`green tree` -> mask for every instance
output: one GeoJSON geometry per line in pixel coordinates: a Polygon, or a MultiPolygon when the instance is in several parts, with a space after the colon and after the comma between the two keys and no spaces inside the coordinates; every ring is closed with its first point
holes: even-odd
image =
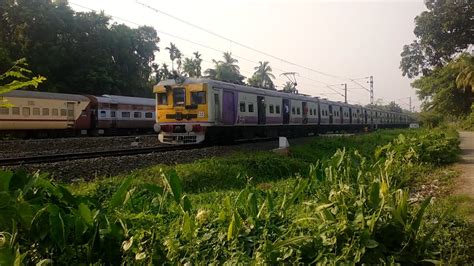
{"type": "Polygon", "coordinates": [[[240,74],[240,69],[238,65],[237,66],[238,60],[233,58],[231,52],[225,52],[223,55],[224,61],[219,61],[213,60],[214,68],[208,69],[205,71],[206,77],[217,80],[219,80],[239,84],[244,84],[243,80],[245,77],[240,74]]]}
{"type": "Polygon", "coordinates": [[[157,83],[163,80],[165,80],[173,77],[172,76],[172,75],[168,68],[168,64],[167,66],[164,62],[160,68],[158,64],[153,64],[153,67],[155,75],[155,83],[157,83]]]}
{"type": "Polygon", "coordinates": [[[201,62],[202,64],[201,54],[198,53],[200,52],[194,52],[194,58],[185,58],[183,65],[183,72],[189,77],[201,77],[201,62]]]}
{"type": "Polygon", "coordinates": [[[274,90],[275,88],[272,79],[275,79],[274,75],[270,72],[272,72],[272,68],[270,67],[269,62],[265,61],[266,62],[259,61],[259,66],[255,67],[255,71],[253,75],[248,81],[249,85],[266,89],[269,89],[274,90]]]}
{"type": "Polygon", "coordinates": [[[288,81],[284,84],[283,89],[283,91],[289,93],[296,93],[296,90],[295,83],[288,81]]]}
{"type": "Polygon", "coordinates": [[[418,76],[420,74],[427,75],[432,72],[434,68],[443,66],[451,60],[453,56],[465,50],[471,45],[473,40],[474,17],[474,2],[466,0],[457,1],[451,0],[426,0],[425,4],[428,10],[423,12],[415,18],[415,25],[414,33],[417,38],[411,44],[403,46],[402,57],[400,67],[404,76],[411,78],[418,76]]]}
{"type": "Polygon", "coordinates": [[[435,68],[430,75],[424,76],[418,79],[412,83],[412,86],[417,89],[417,94],[423,102],[422,106],[424,111],[431,111],[450,116],[463,116],[469,113],[473,102],[472,87],[468,86],[459,88],[461,87],[457,86],[465,84],[467,78],[463,79],[465,72],[463,72],[463,61],[468,59],[463,56],[452,61],[445,66],[435,68]],[[459,81],[457,85],[456,79],[459,81]]]}
{"type": "Polygon", "coordinates": [[[175,73],[179,73],[181,68],[181,60],[182,54],[175,44],[171,43],[170,42],[170,46],[165,48],[165,49],[169,51],[170,59],[172,63],[172,71],[175,73]],[[177,69],[175,69],[174,65],[175,59],[177,64],[177,69]]]}
{"type": "MultiPolygon", "coordinates": [[[[46,78],[39,75],[31,77],[32,72],[26,68],[28,65],[25,59],[20,59],[15,62],[11,68],[4,73],[0,74],[0,96],[8,92],[18,89],[32,87],[37,88],[39,84],[46,80],[46,78]]],[[[6,99],[0,97],[0,107],[7,107],[10,105],[6,99]]]]}
{"type": "MultiPolygon", "coordinates": [[[[0,58],[26,58],[33,72],[43,74],[49,78],[43,87],[46,91],[73,93],[96,94],[119,94],[135,96],[152,96],[150,78],[153,70],[151,66],[155,52],[159,50],[157,45],[159,39],[154,28],[144,26],[133,29],[123,24],[110,23],[110,18],[101,13],[89,12],[75,12],[68,6],[67,1],[37,0],[5,0],[0,2],[0,58]]],[[[2,59],[0,63],[0,71],[7,70],[6,62],[2,59]]]]}

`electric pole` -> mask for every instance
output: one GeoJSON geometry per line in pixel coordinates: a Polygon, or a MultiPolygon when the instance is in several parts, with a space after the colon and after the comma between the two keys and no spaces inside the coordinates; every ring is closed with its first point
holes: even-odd
{"type": "Polygon", "coordinates": [[[374,102],[373,84],[373,76],[371,76],[369,77],[370,91],[370,102],[372,106],[374,102]]]}
{"type": "Polygon", "coordinates": [[[412,111],[412,106],[411,95],[409,98],[409,109],[411,113],[412,111]]]}
{"type": "Polygon", "coordinates": [[[345,83],[344,86],[344,92],[345,102],[347,105],[347,83],[345,83]]]}

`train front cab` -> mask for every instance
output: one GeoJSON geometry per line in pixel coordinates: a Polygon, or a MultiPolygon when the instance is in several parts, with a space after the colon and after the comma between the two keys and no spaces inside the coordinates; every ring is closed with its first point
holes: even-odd
{"type": "Polygon", "coordinates": [[[154,92],[156,95],[156,121],[154,129],[158,134],[159,141],[163,143],[176,144],[194,144],[203,142],[205,138],[206,127],[210,126],[210,120],[209,103],[213,102],[215,97],[215,104],[219,105],[219,95],[209,92],[206,83],[178,84],[166,83],[166,81],[154,86],[154,92]]]}

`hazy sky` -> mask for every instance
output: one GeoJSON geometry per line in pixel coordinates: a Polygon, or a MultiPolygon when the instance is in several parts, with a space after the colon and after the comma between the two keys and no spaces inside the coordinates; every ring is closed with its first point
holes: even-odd
{"type": "MultiPolygon", "coordinates": [[[[140,2],[238,42],[299,65],[336,76],[355,79],[373,75],[375,99],[382,98],[385,103],[394,100],[404,108],[408,108],[408,96],[412,96],[413,105],[418,107],[419,103],[408,79],[402,76],[399,69],[400,55],[403,45],[411,42],[415,37],[413,33],[415,16],[426,9],[422,0],[404,1],[336,1],[248,0],[242,1],[232,0],[181,0],[165,1],[137,0],[140,2]]],[[[89,11],[77,5],[97,10],[103,10],[107,15],[115,16],[114,20],[135,27],[139,25],[150,25],[156,29],[161,40],[159,46],[161,51],[156,55],[156,62],[170,64],[169,55],[165,49],[171,42],[175,43],[185,56],[192,56],[193,51],[199,51],[203,56],[203,70],[212,66],[211,59],[220,59],[223,54],[218,51],[230,51],[238,59],[242,74],[248,77],[252,74],[257,61],[269,61],[276,79],[275,84],[281,87],[287,79],[279,74],[283,72],[299,72],[298,87],[300,92],[343,101],[343,97],[328,89],[324,84],[335,84],[348,83],[348,102],[365,104],[369,102],[369,94],[359,86],[347,80],[324,75],[261,54],[242,47],[235,43],[221,39],[163,14],[154,11],[132,0],[69,0],[71,7],[77,11],[89,11]],[[189,41],[182,40],[166,34],[172,34],[189,41]],[[190,42],[202,44],[212,48],[207,48],[190,42]]],[[[358,81],[368,89],[368,84],[363,80],[358,81]]],[[[342,92],[342,86],[332,87],[342,92]]]]}

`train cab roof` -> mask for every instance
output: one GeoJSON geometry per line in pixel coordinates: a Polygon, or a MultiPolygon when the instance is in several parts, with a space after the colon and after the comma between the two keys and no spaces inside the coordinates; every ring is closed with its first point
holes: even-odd
{"type": "Polygon", "coordinates": [[[68,101],[89,101],[89,98],[85,96],[81,95],[72,94],[56,93],[37,91],[14,90],[1,95],[1,96],[6,97],[30,98],[39,99],[61,100],[68,101]]]}
{"type": "Polygon", "coordinates": [[[101,96],[96,96],[95,99],[96,97],[98,103],[119,104],[143,105],[147,105],[154,106],[155,104],[155,99],[149,98],[131,97],[127,96],[109,95],[103,95],[101,96]]]}

